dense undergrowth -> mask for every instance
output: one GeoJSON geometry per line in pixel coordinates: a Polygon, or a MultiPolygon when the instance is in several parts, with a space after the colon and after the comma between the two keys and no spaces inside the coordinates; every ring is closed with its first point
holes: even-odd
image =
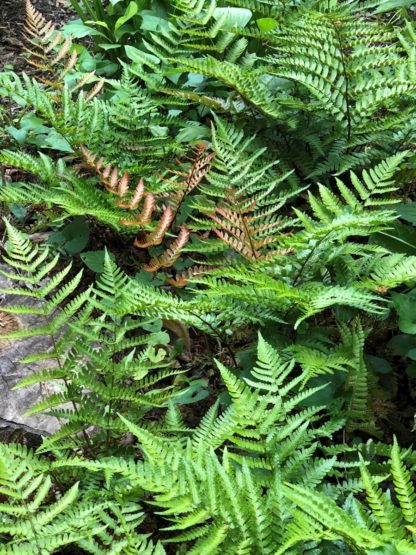
{"type": "Polygon", "coordinates": [[[414,204],[416,112],[416,32],[411,2],[404,0],[369,1],[347,0],[151,0],[71,0],[80,18],[57,31],[27,0],[26,51],[28,73],[0,72],[1,201],[6,235],[0,272],[16,285],[1,291],[20,300],[1,311],[34,316],[39,325],[10,332],[7,339],[48,336],[53,347],[47,352],[33,352],[21,364],[44,363],[46,369],[28,376],[17,387],[48,383],[50,393],[29,411],[59,419],[60,427],[35,450],[19,443],[0,444],[0,553],[191,554],[328,554],[408,555],[416,552],[416,504],[413,439],[416,365],[416,209],[414,204]]]}

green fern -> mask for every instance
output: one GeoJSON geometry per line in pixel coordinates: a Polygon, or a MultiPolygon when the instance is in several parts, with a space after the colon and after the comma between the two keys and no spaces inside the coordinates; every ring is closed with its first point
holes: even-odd
{"type": "Polygon", "coordinates": [[[380,316],[387,313],[386,299],[381,295],[388,288],[415,278],[413,257],[405,258],[390,254],[376,246],[353,243],[352,237],[365,237],[388,228],[397,216],[391,211],[378,207],[379,203],[386,204],[385,200],[377,199],[380,193],[384,195],[392,190],[392,174],[407,154],[403,153],[385,161],[363,174],[363,184],[355,175],[352,179],[360,193],[356,197],[344,183],[338,182],[340,196],[336,196],[327,186],[320,186],[320,198],[309,192],[308,197],[315,218],[296,208],[294,210],[303,229],[281,234],[278,229],[275,241],[279,243],[280,251],[276,251],[271,262],[259,261],[249,264],[237,262],[229,267],[210,271],[209,277],[195,277],[193,281],[209,287],[198,295],[206,310],[222,313],[227,318],[231,312],[249,322],[265,322],[273,319],[277,321],[288,316],[295,317],[293,323],[296,328],[306,319],[333,306],[342,305],[380,316]]]}
{"type": "Polygon", "coordinates": [[[54,342],[54,349],[47,358],[58,358],[63,355],[66,346],[62,342],[54,339],[61,330],[85,304],[90,294],[88,289],[75,297],[75,293],[82,279],[82,270],[66,281],[66,279],[71,270],[71,264],[58,271],[53,273],[58,267],[59,255],[52,256],[48,247],[43,248],[30,242],[27,237],[4,220],[8,234],[7,254],[3,257],[3,261],[9,265],[10,270],[1,270],[2,274],[16,283],[18,287],[8,288],[2,288],[2,292],[11,296],[24,296],[36,300],[36,304],[27,305],[23,304],[5,306],[2,310],[11,314],[34,315],[39,316],[44,323],[39,326],[22,329],[10,333],[4,338],[13,339],[45,335],[51,337],[54,342]],[[18,285],[23,282],[23,287],[18,285]]]}
{"type": "Polygon", "coordinates": [[[313,493],[302,487],[286,484],[285,495],[297,505],[294,515],[297,522],[296,527],[302,526],[304,518],[311,519],[330,533],[342,540],[356,553],[367,553],[369,549],[384,548],[391,547],[399,552],[412,553],[416,550],[414,538],[414,530],[408,523],[414,509],[414,487],[409,473],[402,460],[402,455],[395,439],[394,445],[391,450],[391,471],[398,502],[398,506],[392,498],[390,491],[383,491],[379,485],[380,479],[373,477],[363,460],[360,464],[361,478],[367,497],[367,505],[352,496],[347,498],[342,508],[337,506],[331,499],[320,494],[313,493]]]}
{"type": "MultiPolygon", "coordinates": [[[[293,365],[282,362],[277,352],[260,337],[258,351],[259,360],[246,384],[220,364],[219,369],[231,398],[231,405],[219,416],[217,404],[211,408],[195,430],[184,428],[177,413],[174,418],[176,423],[172,431],[172,414],[168,420],[169,426],[161,433],[151,432],[122,417],[122,421],[137,439],[144,459],[136,461],[113,458],[97,461],[74,459],[59,461],[52,466],[56,468],[74,469],[83,468],[92,472],[103,472],[110,477],[110,485],[127,479],[146,492],[147,501],[159,508],[158,512],[167,524],[162,530],[165,537],[162,543],[184,545],[185,553],[224,553],[237,554],[243,550],[248,553],[274,553],[287,539],[287,524],[292,521],[291,506],[283,499],[284,480],[292,480],[297,483],[314,484],[319,488],[324,476],[331,473],[336,461],[334,457],[323,459],[318,455],[316,439],[322,435],[330,437],[341,423],[319,423],[323,416],[320,408],[304,409],[301,404],[317,390],[300,391],[302,376],[290,377],[293,365]]],[[[302,542],[324,536],[305,534],[302,542]]]]}
{"type": "Polygon", "coordinates": [[[88,478],[74,484],[65,491],[61,491],[55,481],[56,477],[47,461],[38,457],[31,451],[20,446],[1,445],[0,450],[0,490],[2,495],[0,525],[0,552],[5,554],[35,554],[58,553],[61,548],[76,549],[76,545],[88,553],[102,555],[116,552],[127,555],[135,551],[149,555],[164,555],[165,551],[161,545],[148,539],[148,535],[138,533],[137,529],[143,520],[143,514],[140,510],[140,506],[132,502],[118,503],[114,497],[105,492],[91,494],[88,490],[88,478]]]}
{"type": "MultiPolygon", "coordinates": [[[[180,388],[175,387],[174,377],[182,371],[173,368],[167,353],[168,334],[163,331],[147,334],[141,328],[150,322],[136,317],[130,312],[133,295],[131,280],[116,267],[107,254],[103,271],[95,286],[76,296],[82,273],[77,274],[65,284],[64,280],[71,270],[71,264],[53,276],[53,271],[59,263],[59,255],[51,257],[49,249],[36,246],[6,221],[8,233],[7,255],[2,258],[10,267],[10,271],[2,270],[3,275],[26,285],[2,290],[6,294],[26,297],[37,301],[36,305],[6,305],[3,310],[12,314],[35,315],[45,319],[45,325],[23,328],[2,337],[15,339],[45,335],[50,336],[53,347],[50,352],[30,354],[22,363],[51,359],[53,368],[30,374],[15,387],[21,387],[44,382],[54,382],[54,391],[29,410],[29,414],[49,410],[50,414],[66,421],[60,430],[45,440],[44,449],[64,440],[70,445],[78,446],[80,439],[76,434],[81,433],[91,449],[91,442],[85,429],[92,424],[105,432],[105,443],[110,450],[115,438],[124,430],[115,416],[118,411],[130,417],[141,418],[152,408],[164,406],[169,399],[180,393],[180,388]]],[[[94,441],[102,441],[96,433],[94,441]]]]}
{"type": "Polygon", "coordinates": [[[20,457],[8,452],[7,446],[0,446],[0,489],[2,500],[0,504],[0,552],[6,554],[32,554],[55,553],[59,548],[76,543],[85,538],[99,534],[104,528],[99,519],[99,512],[105,508],[104,504],[85,504],[75,507],[79,496],[79,483],[75,484],[62,495],[57,497],[52,490],[53,484],[50,476],[38,468],[46,465],[32,459],[28,456],[20,457]]]}

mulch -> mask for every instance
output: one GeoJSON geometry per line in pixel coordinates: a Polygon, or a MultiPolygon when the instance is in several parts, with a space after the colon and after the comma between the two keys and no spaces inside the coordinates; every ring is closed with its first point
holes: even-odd
{"type": "MultiPolygon", "coordinates": [[[[0,0],[0,70],[7,68],[17,71],[29,71],[30,68],[22,55],[23,45],[22,40],[25,18],[25,0],[0,0]]],[[[41,12],[45,18],[52,21],[58,28],[69,20],[75,17],[74,12],[70,6],[69,0],[32,0],[34,7],[41,12]]]]}

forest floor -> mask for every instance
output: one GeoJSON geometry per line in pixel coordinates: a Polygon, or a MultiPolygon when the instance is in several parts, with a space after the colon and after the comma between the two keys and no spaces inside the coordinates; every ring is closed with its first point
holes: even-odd
{"type": "MultiPolygon", "coordinates": [[[[28,69],[25,59],[22,55],[23,47],[22,37],[24,32],[25,12],[25,0],[0,0],[0,70],[10,68],[19,71],[24,71],[28,69]]],[[[74,13],[70,5],[69,0],[32,0],[34,7],[41,12],[46,19],[50,20],[58,27],[70,20],[74,13]]]]}

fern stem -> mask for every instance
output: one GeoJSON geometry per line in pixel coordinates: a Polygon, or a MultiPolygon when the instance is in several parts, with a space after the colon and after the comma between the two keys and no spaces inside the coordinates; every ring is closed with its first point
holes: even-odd
{"type": "Polygon", "coordinates": [[[351,118],[350,101],[349,90],[349,80],[346,65],[343,47],[342,45],[341,36],[337,27],[336,23],[333,24],[334,28],[338,41],[339,45],[339,49],[341,56],[342,69],[345,82],[345,99],[346,103],[347,123],[347,141],[349,142],[351,138],[352,129],[351,118]]]}
{"type": "Polygon", "coordinates": [[[317,249],[330,234],[331,234],[332,230],[330,230],[325,234],[320,242],[316,243],[314,247],[310,250],[309,254],[306,257],[298,273],[293,282],[293,286],[297,286],[299,282],[309,261],[310,260],[317,249]]]}
{"type": "MultiPolygon", "coordinates": [[[[92,446],[91,441],[85,429],[83,429],[82,432],[88,451],[91,456],[93,455],[92,450],[92,446]]],[[[49,334],[53,347],[54,353],[57,353],[55,337],[51,334],[49,334]]],[[[75,401],[71,400],[71,403],[76,414],[79,415],[78,408],[75,401]]],[[[54,359],[55,358],[60,369],[63,369],[60,358],[59,356],[55,355],[54,359]]],[[[67,389],[68,387],[68,380],[65,378],[63,378],[63,381],[67,389]]],[[[48,325],[50,323],[47,315],[43,315],[48,325]]]]}
{"type": "MultiPolygon", "coordinates": [[[[113,407],[113,400],[111,397],[108,406],[107,420],[106,441],[106,449],[108,450],[110,446],[111,435],[110,426],[111,421],[112,417],[113,407]]],[[[110,385],[110,393],[112,398],[115,380],[115,368],[114,364],[115,364],[114,358],[118,350],[114,349],[111,356],[112,364],[112,371],[110,385]]],[[[113,338],[113,344],[117,343],[116,342],[116,325],[114,321],[112,330],[113,338]]]]}

